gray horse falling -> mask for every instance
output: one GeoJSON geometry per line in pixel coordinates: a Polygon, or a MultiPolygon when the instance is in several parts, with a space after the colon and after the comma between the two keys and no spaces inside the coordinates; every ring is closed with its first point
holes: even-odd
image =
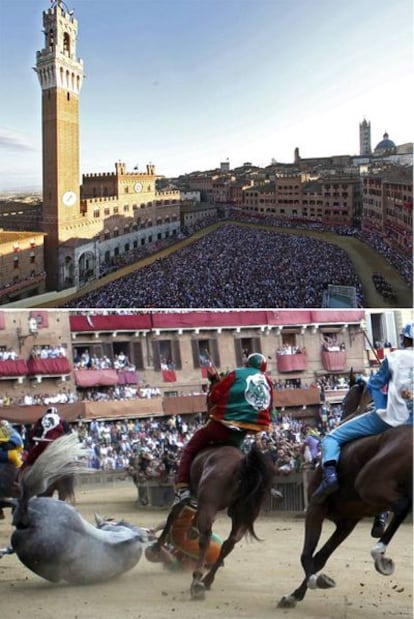
{"type": "Polygon", "coordinates": [[[21,483],[21,497],[13,502],[13,524],[15,528],[11,536],[11,545],[9,549],[0,550],[0,556],[14,552],[22,563],[29,569],[46,580],[54,582],[64,581],[75,584],[89,584],[107,581],[118,576],[131,569],[137,564],[141,557],[145,543],[149,541],[148,531],[125,523],[105,520],[97,518],[97,526],[93,526],[82,517],[73,506],[55,499],[35,496],[42,492],[43,488],[62,476],[82,470],[80,458],[84,455],[76,434],[70,434],[57,439],[38,458],[21,483]]]}

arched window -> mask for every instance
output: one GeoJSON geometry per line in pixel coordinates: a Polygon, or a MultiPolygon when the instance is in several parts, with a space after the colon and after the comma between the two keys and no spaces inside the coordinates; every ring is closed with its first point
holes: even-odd
{"type": "Polygon", "coordinates": [[[70,56],[70,37],[68,33],[66,31],[63,36],[63,52],[69,56],[70,56]]]}
{"type": "Polygon", "coordinates": [[[52,29],[51,28],[48,34],[48,47],[51,49],[53,49],[55,41],[54,30],[52,29]]]}

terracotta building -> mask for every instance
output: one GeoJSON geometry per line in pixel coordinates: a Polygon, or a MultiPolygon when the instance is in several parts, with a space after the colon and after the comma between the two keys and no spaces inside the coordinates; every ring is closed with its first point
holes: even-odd
{"type": "Polygon", "coordinates": [[[11,232],[0,231],[0,304],[43,293],[46,285],[46,279],[43,244],[45,234],[37,232],[11,232]]]}
{"type": "Polygon", "coordinates": [[[360,211],[360,181],[358,177],[335,176],[311,180],[307,174],[289,174],[277,177],[275,181],[248,188],[243,191],[243,204],[242,208],[246,213],[269,215],[290,221],[313,222],[320,222],[326,225],[351,226],[360,211]]]}
{"type": "Polygon", "coordinates": [[[408,167],[398,167],[386,169],[381,172],[368,174],[363,179],[362,216],[361,226],[363,230],[374,231],[382,235],[385,231],[397,248],[401,250],[409,256],[412,254],[413,232],[413,197],[412,166],[408,167]]]}
{"type": "MultiPolygon", "coordinates": [[[[275,406],[279,411],[298,416],[313,416],[318,413],[321,395],[317,382],[320,377],[336,376],[338,386],[343,385],[350,367],[362,373],[367,364],[366,343],[361,326],[365,316],[364,310],[339,311],[321,310],[274,310],[132,312],[128,313],[91,311],[86,314],[59,310],[2,310],[0,314],[0,354],[12,350],[18,355],[16,360],[0,361],[0,396],[7,398],[1,414],[7,418],[21,419],[41,414],[43,406],[25,407],[21,403],[37,394],[49,397],[77,393],[77,400],[58,407],[67,418],[121,416],[162,415],[205,412],[205,393],[207,389],[207,367],[212,363],[221,373],[242,364],[252,351],[262,352],[268,358],[268,373],[276,385],[275,406]],[[114,399],[107,401],[84,396],[92,391],[103,392],[120,388],[149,387],[158,390],[160,396],[153,398],[114,399]],[[121,355],[127,359],[126,367],[116,370],[114,362],[121,355]],[[97,362],[105,357],[110,365],[102,369],[97,362]],[[85,356],[89,361],[82,364],[85,356]]],[[[342,387],[324,393],[327,401],[340,402],[344,394],[342,387]]]]}

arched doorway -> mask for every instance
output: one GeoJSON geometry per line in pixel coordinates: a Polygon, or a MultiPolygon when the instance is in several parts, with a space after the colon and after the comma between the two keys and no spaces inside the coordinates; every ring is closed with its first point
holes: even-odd
{"type": "Polygon", "coordinates": [[[79,285],[82,285],[96,278],[95,272],[96,268],[96,259],[95,254],[91,251],[85,251],[79,258],[78,266],[79,268],[79,285]]]}
{"type": "Polygon", "coordinates": [[[63,263],[63,277],[64,287],[70,287],[75,285],[74,274],[74,262],[72,256],[65,256],[63,263]]]}

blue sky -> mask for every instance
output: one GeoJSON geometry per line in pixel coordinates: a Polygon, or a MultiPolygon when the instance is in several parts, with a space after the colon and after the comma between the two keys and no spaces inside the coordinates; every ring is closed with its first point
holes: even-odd
{"type": "MultiPolygon", "coordinates": [[[[78,56],[84,60],[85,77],[80,99],[80,173],[113,171],[115,160],[125,161],[128,169],[154,162],[157,173],[169,176],[217,167],[228,158],[232,168],[247,161],[264,166],[274,160],[291,163],[296,145],[303,157],[359,153],[359,123],[365,117],[371,121],[373,147],[386,131],[397,144],[412,141],[412,100],[410,88],[413,64],[412,0],[199,0],[67,0],[78,21],[78,56]]],[[[41,186],[41,91],[34,70],[36,51],[43,48],[42,11],[50,7],[49,0],[0,0],[0,82],[3,88],[0,103],[0,190],[41,186]]]]}

